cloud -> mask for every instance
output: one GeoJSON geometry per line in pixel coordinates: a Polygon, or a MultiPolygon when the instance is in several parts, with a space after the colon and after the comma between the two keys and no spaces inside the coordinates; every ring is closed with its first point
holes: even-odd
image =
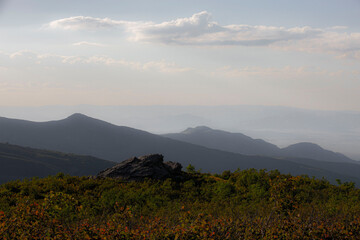
{"type": "Polygon", "coordinates": [[[90,64],[109,66],[120,66],[128,68],[139,71],[153,71],[163,73],[177,73],[191,71],[192,68],[181,67],[171,62],[166,62],[165,60],[157,61],[141,62],[133,61],[129,61],[121,59],[116,59],[106,56],[68,56],[52,54],[40,54],[35,52],[24,50],[5,55],[4,56],[12,60],[12,64],[26,64],[26,66],[33,64],[47,66],[70,65],[82,64],[83,65],[92,65],[90,64]]]}
{"type": "Polygon", "coordinates": [[[7,64],[18,65],[24,65],[29,66],[33,64],[38,65],[44,64],[48,65],[52,65],[59,64],[61,63],[64,57],[59,55],[53,54],[41,54],[34,51],[26,50],[21,50],[16,52],[10,53],[5,55],[7,59],[5,62],[7,62],[7,64]]]}
{"type": "Polygon", "coordinates": [[[158,24],[134,25],[129,29],[133,34],[132,40],[139,41],[154,42],[159,42],[168,44],[189,45],[221,45],[264,46],[270,45],[275,42],[302,39],[319,34],[322,30],[314,29],[308,27],[294,28],[286,29],[282,27],[264,26],[238,25],[232,25],[222,26],[216,22],[212,21],[212,16],[207,12],[200,12],[189,18],[183,18],[158,24]]]}
{"type": "Polygon", "coordinates": [[[316,37],[308,38],[298,41],[279,42],[271,46],[271,47],[280,49],[285,50],[300,51],[312,53],[316,52],[319,53],[328,53],[337,55],[337,57],[342,58],[351,58],[360,60],[360,33],[345,33],[333,32],[327,31],[329,32],[324,32],[320,35],[316,37]]]}
{"type": "Polygon", "coordinates": [[[106,45],[98,43],[90,42],[83,41],[81,42],[74,43],[71,45],[76,46],[90,46],[103,47],[106,45]]]}
{"type": "Polygon", "coordinates": [[[318,78],[343,77],[346,75],[348,77],[351,75],[355,76],[356,72],[334,71],[316,68],[302,67],[295,67],[287,66],[279,68],[271,67],[250,67],[236,68],[229,66],[226,66],[213,70],[211,73],[212,76],[223,78],[238,79],[246,79],[253,78],[265,80],[267,79],[288,80],[286,81],[296,80],[313,79],[314,77],[318,78]]]}
{"type": "Polygon", "coordinates": [[[333,27],[329,27],[328,29],[337,30],[344,30],[349,28],[346,26],[331,26],[333,27]]]}
{"type": "Polygon", "coordinates": [[[193,68],[178,67],[175,63],[169,63],[163,60],[161,61],[152,61],[143,63],[134,61],[117,60],[106,56],[78,57],[80,56],[70,56],[68,57],[63,57],[62,63],[73,64],[98,64],[110,66],[122,66],[130,68],[135,70],[142,71],[154,71],[164,73],[175,73],[191,71],[193,68]]]}
{"type": "Polygon", "coordinates": [[[142,65],[142,69],[145,70],[153,70],[158,71],[164,73],[174,73],[187,72],[193,70],[192,68],[186,68],[177,66],[175,63],[168,63],[164,61],[151,61],[153,62],[148,62],[142,65]]]}
{"type": "Polygon", "coordinates": [[[53,21],[46,25],[49,29],[81,30],[121,29],[126,32],[130,41],[179,45],[214,46],[260,46],[283,50],[330,53],[342,58],[347,58],[360,59],[360,33],[354,32],[347,32],[346,26],[335,26],[323,29],[315,28],[309,26],[305,26],[289,28],[275,26],[255,25],[234,24],[230,25],[222,25],[214,21],[210,13],[205,11],[194,14],[187,18],[180,18],[173,20],[160,23],[149,22],[141,22],[114,20],[107,18],[99,18],[79,16],[61,19],[53,21]]]}
{"type": "Polygon", "coordinates": [[[32,60],[37,58],[38,56],[39,55],[34,52],[27,50],[20,50],[22,51],[18,51],[11,54],[8,56],[12,59],[25,59],[32,60]]]}
{"type": "Polygon", "coordinates": [[[47,26],[52,29],[75,30],[98,30],[117,27],[125,29],[131,36],[129,39],[133,41],[158,42],[169,44],[190,45],[240,45],[251,46],[268,45],[275,42],[302,39],[320,34],[323,30],[315,29],[308,27],[299,27],[286,29],[282,27],[266,26],[236,25],[231,25],[223,26],[212,20],[212,15],[205,11],[195,14],[188,18],[182,18],[157,24],[153,22],[142,22],[120,21],[114,20],[107,18],[97,18],[81,16],[66,18],[50,22],[47,26]]]}
{"type": "Polygon", "coordinates": [[[69,64],[73,65],[78,64],[94,64],[98,65],[115,66],[122,66],[137,70],[142,70],[142,67],[143,63],[133,61],[119,60],[110,57],[104,56],[92,56],[88,57],[80,56],[61,56],[62,62],[64,64],[69,64]]]}
{"type": "Polygon", "coordinates": [[[101,19],[101,18],[88,17],[84,16],[74,16],[76,17],[72,17],[56,20],[49,23],[44,26],[46,28],[53,29],[74,30],[91,30],[108,29],[116,27],[122,24],[121,21],[117,21],[106,18],[101,19]]]}
{"type": "Polygon", "coordinates": [[[134,24],[128,25],[128,31],[131,32],[133,36],[129,39],[136,41],[146,41],[150,42],[154,41],[166,43],[187,44],[195,44],[195,42],[203,41],[204,35],[211,34],[215,34],[224,31],[222,27],[215,22],[213,22],[210,14],[206,12],[202,12],[195,14],[189,18],[182,18],[171,21],[158,24],[152,23],[138,24],[134,24]]]}

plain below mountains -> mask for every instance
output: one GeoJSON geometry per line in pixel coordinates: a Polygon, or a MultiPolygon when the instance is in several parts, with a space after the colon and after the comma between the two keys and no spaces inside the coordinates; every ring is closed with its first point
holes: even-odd
{"type": "Polygon", "coordinates": [[[0,144],[0,184],[11,180],[36,177],[45,177],[50,175],[54,175],[60,172],[71,175],[80,176],[85,176],[94,175],[106,168],[113,167],[116,163],[89,156],[82,156],[71,154],[66,154],[58,152],[29,148],[8,144],[0,144]]]}
{"type": "Polygon", "coordinates": [[[359,163],[342,154],[334,152],[324,149],[317,144],[305,142],[294,144],[282,149],[275,145],[260,139],[254,139],[241,133],[233,133],[220,130],[216,130],[205,126],[200,126],[193,128],[189,128],[182,132],[178,133],[165,134],[164,136],[173,139],[178,140],[211,148],[237,153],[251,155],[261,155],[279,157],[285,157],[306,158],[329,162],[338,162],[359,163]]]}
{"type": "Polygon", "coordinates": [[[89,155],[111,161],[120,162],[131,157],[146,155],[152,153],[160,153],[165,156],[165,161],[179,162],[184,166],[191,164],[205,172],[221,173],[226,170],[246,169],[251,168],[272,170],[277,169],[281,172],[296,175],[306,174],[320,178],[324,177],[333,182],[338,179],[360,183],[360,165],[351,163],[341,163],[335,162],[329,165],[317,160],[310,159],[260,156],[253,156],[219,150],[180,141],[142,131],[128,127],[118,126],[80,114],[75,114],[63,120],[44,122],[34,122],[14,119],[0,118],[0,142],[41,149],[84,155],[89,155]]]}

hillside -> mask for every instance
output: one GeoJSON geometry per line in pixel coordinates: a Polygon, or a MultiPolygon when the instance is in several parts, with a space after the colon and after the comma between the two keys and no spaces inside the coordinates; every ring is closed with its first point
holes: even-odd
{"type": "Polygon", "coordinates": [[[71,154],[66,154],[58,152],[43,150],[28,148],[7,144],[0,144],[0,184],[11,180],[35,177],[45,177],[50,175],[54,175],[60,172],[76,176],[84,176],[93,175],[99,172],[101,170],[112,166],[116,163],[88,156],[82,156],[71,154]]]}
{"type": "Polygon", "coordinates": [[[304,164],[299,162],[289,161],[285,158],[276,158],[260,156],[250,156],[212,149],[171,139],[128,127],[118,126],[80,114],[75,114],[63,120],[44,122],[35,122],[4,118],[0,118],[0,142],[7,142],[18,145],[30,147],[83,155],[88,155],[116,162],[119,162],[134,156],[140,156],[152,153],[160,153],[164,155],[167,161],[179,162],[184,166],[191,164],[205,172],[209,172],[218,173],[227,170],[246,169],[250,168],[271,170],[276,168],[283,173],[290,173],[296,175],[306,174],[320,178],[325,177],[333,182],[338,179],[360,183],[359,174],[354,175],[341,173],[336,170],[332,171],[320,168],[311,164],[304,164]]]}

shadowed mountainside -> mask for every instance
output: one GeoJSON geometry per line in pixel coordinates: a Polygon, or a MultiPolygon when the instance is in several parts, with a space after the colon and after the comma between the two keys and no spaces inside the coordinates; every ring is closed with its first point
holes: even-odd
{"type": "Polygon", "coordinates": [[[0,183],[12,180],[35,177],[44,177],[62,172],[69,175],[82,176],[93,175],[105,168],[114,166],[116,163],[88,156],[82,156],[71,154],[66,154],[58,152],[28,148],[18,146],[9,144],[0,144],[0,183]]]}
{"type": "Polygon", "coordinates": [[[0,118],[0,142],[7,142],[18,145],[84,155],[89,155],[117,162],[127,159],[134,156],[140,156],[155,153],[160,153],[164,155],[168,161],[178,162],[185,166],[192,164],[198,169],[208,172],[219,173],[226,170],[231,170],[252,168],[269,170],[276,169],[283,173],[290,173],[294,175],[307,174],[310,176],[325,177],[333,182],[337,178],[347,181],[351,181],[360,182],[358,178],[359,174],[355,176],[346,174],[341,174],[337,171],[330,171],[317,167],[312,164],[305,164],[284,159],[259,156],[252,156],[244,155],[217,150],[175,140],[128,127],[118,126],[80,114],[75,114],[63,120],[46,122],[34,122],[4,118],[0,118]]]}

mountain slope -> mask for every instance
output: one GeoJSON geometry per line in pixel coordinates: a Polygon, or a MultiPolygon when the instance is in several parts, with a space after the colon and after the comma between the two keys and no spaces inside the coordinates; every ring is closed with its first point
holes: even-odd
{"type": "Polygon", "coordinates": [[[205,126],[201,126],[193,128],[189,128],[184,131],[180,133],[164,134],[163,136],[178,140],[195,144],[215,149],[244,154],[251,155],[265,155],[272,156],[279,155],[280,150],[277,146],[260,139],[254,139],[243,134],[239,133],[232,133],[220,130],[215,130],[205,126]]]}
{"type": "Polygon", "coordinates": [[[199,126],[201,127],[189,128],[182,132],[162,135],[170,138],[207,147],[241,154],[273,156],[280,157],[288,157],[307,158],[329,162],[342,162],[355,163],[357,162],[341,154],[326,150],[315,144],[311,143],[300,143],[292,145],[282,149],[278,148],[277,146],[260,139],[254,139],[243,134],[239,133],[233,133],[219,130],[215,130],[204,126],[199,126]]]}
{"type": "MultiPolygon", "coordinates": [[[[265,168],[269,170],[273,169],[277,169],[283,173],[290,173],[295,175],[304,174],[319,177],[327,177],[330,181],[339,178],[345,181],[354,181],[352,177],[305,164],[268,157],[242,155],[208,148],[167,138],[146,132],[126,127],[116,126],[106,122],[88,117],[80,114],[75,114],[65,119],[41,123],[4,118],[0,118],[0,142],[6,142],[19,145],[85,155],[91,155],[100,158],[119,162],[134,156],[140,156],[152,153],[160,153],[164,155],[166,161],[171,161],[180,162],[184,167],[191,163],[198,169],[208,172],[220,172],[227,170],[254,168],[258,169],[265,168]]],[[[356,177],[355,182],[360,182],[356,177]]]]}
{"type": "Polygon", "coordinates": [[[281,155],[283,156],[294,157],[298,157],[314,159],[322,161],[333,162],[355,162],[355,161],[351,159],[340,153],[333,152],[325,149],[314,143],[302,142],[303,143],[299,143],[291,145],[285,148],[281,149],[281,155]]]}
{"type": "Polygon", "coordinates": [[[7,144],[0,144],[0,162],[1,166],[0,171],[0,183],[12,180],[33,177],[44,177],[62,172],[66,174],[81,176],[88,175],[93,175],[106,168],[111,167],[116,163],[88,156],[81,156],[70,154],[66,154],[58,152],[28,148],[7,144]]]}

